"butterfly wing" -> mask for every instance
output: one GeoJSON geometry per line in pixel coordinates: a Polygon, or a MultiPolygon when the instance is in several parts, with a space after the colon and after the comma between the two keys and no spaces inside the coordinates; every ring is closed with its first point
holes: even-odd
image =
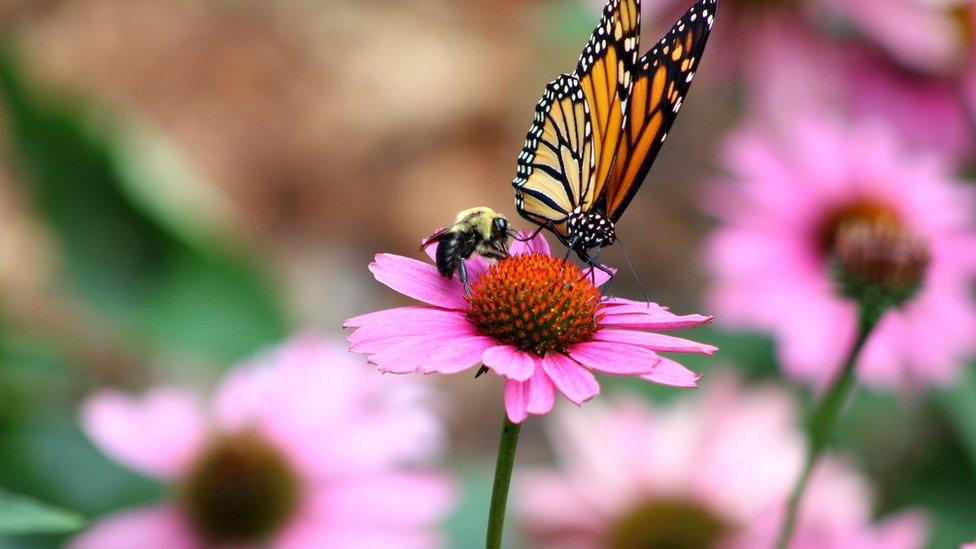
{"type": "Polygon", "coordinates": [[[516,190],[516,206],[520,215],[528,220],[552,230],[563,239],[566,235],[565,218],[577,207],[594,202],[593,183],[594,154],[590,114],[579,81],[574,75],[564,75],[549,83],[535,110],[535,118],[529,131],[522,151],[518,158],[517,175],[513,183],[516,190]]]}
{"type": "MultiPolygon", "coordinates": [[[[608,181],[614,161],[614,155],[621,140],[627,98],[630,92],[631,78],[638,57],[640,22],[640,0],[610,0],[606,5],[600,22],[591,35],[579,59],[575,73],[578,78],[591,115],[595,162],[595,174],[593,194],[597,199],[608,181]]],[[[588,211],[593,203],[584,203],[583,210],[588,211]]]]}
{"type": "Polygon", "coordinates": [[[672,27],[666,35],[645,55],[637,63],[626,108],[626,126],[617,148],[613,172],[600,199],[600,207],[614,223],[620,218],[641,185],[656,157],[680,109],[694,76],[712,26],[717,5],[716,0],[698,0],[672,27]]]}

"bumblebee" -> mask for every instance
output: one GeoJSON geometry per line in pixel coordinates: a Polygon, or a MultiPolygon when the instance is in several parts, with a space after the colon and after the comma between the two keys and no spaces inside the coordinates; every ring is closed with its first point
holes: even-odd
{"type": "Polygon", "coordinates": [[[432,235],[422,244],[422,249],[436,242],[437,246],[435,257],[438,273],[447,278],[452,278],[455,272],[459,273],[461,282],[467,286],[467,272],[463,261],[475,254],[491,259],[501,259],[507,256],[508,239],[510,234],[507,218],[488,207],[476,207],[459,212],[453,225],[432,235]]]}

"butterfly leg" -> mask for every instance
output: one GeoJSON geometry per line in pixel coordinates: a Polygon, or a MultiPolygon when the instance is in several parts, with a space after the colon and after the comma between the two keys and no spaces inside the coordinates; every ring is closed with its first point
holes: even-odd
{"type": "Polygon", "coordinates": [[[607,274],[609,278],[605,284],[603,291],[603,295],[608,295],[609,288],[615,277],[615,273],[612,269],[598,262],[599,257],[602,252],[603,248],[599,248],[597,253],[595,256],[591,256],[587,251],[582,251],[577,253],[587,266],[591,268],[591,279],[594,286],[596,285],[595,280],[595,271],[599,270],[607,274]]]}
{"type": "Polygon", "coordinates": [[[546,226],[540,224],[537,229],[529,236],[525,238],[520,238],[517,231],[510,231],[510,236],[515,240],[522,242],[528,242],[534,239],[546,226]]]}

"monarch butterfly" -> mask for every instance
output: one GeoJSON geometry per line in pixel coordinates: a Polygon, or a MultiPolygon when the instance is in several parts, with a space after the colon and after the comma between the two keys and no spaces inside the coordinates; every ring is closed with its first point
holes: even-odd
{"type": "Polygon", "coordinates": [[[661,147],[689,89],[713,23],[718,0],[698,0],[644,56],[637,59],[640,27],[640,0],[608,0],[600,22],[586,44],[573,74],[562,74],[548,85],[535,110],[535,116],[519,158],[514,182],[517,210],[522,217],[548,230],[589,264],[596,264],[588,250],[610,246],[616,239],[614,225],[621,217],[643,181],[661,147]]]}

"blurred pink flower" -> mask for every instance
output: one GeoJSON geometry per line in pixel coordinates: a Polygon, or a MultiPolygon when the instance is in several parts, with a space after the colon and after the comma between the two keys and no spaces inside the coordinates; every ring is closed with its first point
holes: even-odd
{"type": "Polygon", "coordinates": [[[709,206],[723,223],[707,243],[707,258],[715,277],[709,301],[728,325],[771,331],[778,340],[778,351],[784,368],[796,378],[823,383],[837,370],[855,335],[856,305],[836,297],[828,263],[837,226],[848,222],[883,220],[906,228],[926,239],[933,256],[921,294],[903,308],[886,314],[868,342],[857,370],[861,380],[875,386],[911,386],[922,380],[944,385],[953,381],[961,360],[976,351],[976,315],[970,285],[976,273],[976,240],[973,190],[949,175],[945,161],[933,155],[914,154],[900,147],[891,131],[879,125],[844,125],[830,120],[806,118],[777,133],[752,127],[735,132],[728,141],[725,163],[732,177],[716,188],[709,206]]]}
{"type": "Polygon", "coordinates": [[[606,280],[604,273],[585,271],[552,255],[544,238],[539,234],[528,243],[513,241],[510,256],[491,267],[478,255],[466,262],[473,293],[468,297],[461,282],[440,276],[434,265],[392,254],[378,254],[370,269],[380,283],[428,305],[396,308],[367,314],[347,320],[344,327],[355,328],[349,337],[351,351],[366,353],[380,371],[392,373],[457,373],[481,364],[506,379],[505,404],[509,419],[521,423],[529,414],[544,415],[554,406],[556,389],[577,406],[599,394],[600,387],[591,370],[613,375],[633,375],[656,383],[681,387],[695,387],[699,376],[658,352],[713,354],[717,348],[689,340],[645,331],[690,328],[711,322],[711,317],[696,315],[677,316],[657,304],[602,297],[596,287],[606,280]]]}
{"type": "MultiPolygon", "coordinates": [[[[684,398],[666,406],[650,407],[636,400],[624,399],[589,409],[585,415],[570,409],[560,409],[550,431],[559,469],[538,469],[519,476],[515,486],[519,520],[533,547],[582,549],[608,547],[711,547],[748,549],[773,546],[792,484],[801,467],[804,443],[796,424],[795,404],[785,392],[767,388],[744,391],[731,378],[715,378],[694,399],[684,398]]],[[[921,547],[927,535],[927,521],[919,512],[904,513],[872,526],[870,493],[860,475],[833,457],[821,463],[811,479],[791,548],[798,549],[905,549],[921,547]]]]}
{"type": "Polygon", "coordinates": [[[423,404],[427,395],[420,385],[384,379],[353,359],[341,344],[305,334],[227,375],[207,412],[193,396],[179,389],[155,389],[138,400],[115,392],[98,393],[84,404],[80,420],[85,431],[106,454],[135,470],[173,485],[172,503],[125,512],[101,520],[71,543],[74,549],[175,549],[262,543],[279,548],[338,547],[377,548],[424,548],[441,546],[437,524],[451,508],[454,486],[440,473],[416,467],[438,454],[441,441],[441,425],[423,404]]]}
{"type": "Polygon", "coordinates": [[[862,35],[882,48],[894,59],[910,69],[940,75],[956,74],[973,59],[972,33],[976,14],[972,0],[823,0],[830,11],[845,23],[852,24],[862,35]]]}
{"type": "Polygon", "coordinates": [[[827,40],[806,28],[784,20],[766,27],[757,35],[752,62],[744,67],[744,78],[752,111],[778,127],[788,128],[802,119],[830,112],[842,117],[883,121],[899,134],[907,145],[929,149],[945,154],[958,163],[966,162],[976,146],[976,134],[968,120],[957,90],[947,81],[906,71],[885,58],[856,44],[827,40]]]}

